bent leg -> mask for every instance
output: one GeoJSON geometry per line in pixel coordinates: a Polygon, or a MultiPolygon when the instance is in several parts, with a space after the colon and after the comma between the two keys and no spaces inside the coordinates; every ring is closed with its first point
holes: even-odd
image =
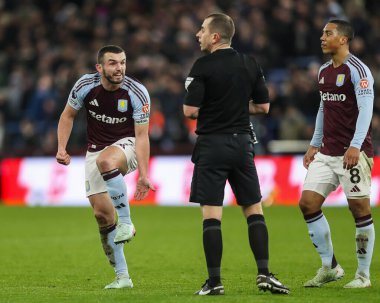
{"type": "Polygon", "coordinates": [[[116,235],[114,240],[116,244],[120,243],[129,242],[134,236],[136,232],[131,220],[130,209],[127,194],[127,190],[123,175],[127,170],[127,159],[123,150],[116,146],[110,146],[102,151],[96,160],[96,164],[103,179],[105,181],[107,190],[118,215],[118,222],[116,235]]]}
{"type": "Polygon", "coordinates": [[[127,160],[122,150],[115,146],[110,146],[101,153],[96,160],[96,164],[106,184],[107,190],[111,198],[118,215],[118,219],[119,223],[124,223],[131,224],[130,211],[129,205],[127,197],[127,190],[123,175],[127,170],[126,164],[127,160]]]}

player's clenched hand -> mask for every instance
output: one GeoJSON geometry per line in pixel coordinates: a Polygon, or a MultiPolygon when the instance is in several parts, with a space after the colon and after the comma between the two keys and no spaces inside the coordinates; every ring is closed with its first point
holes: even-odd
{"type": "Polygon", "coordinates": [[[56,155],[56,159],[59,164],[65,165],[69,165],[70,163],[71,158],[69,154],[64,150],[65,151],[58,151],[56,155]]]}
{"type": "Polygon", "coordinates": [[[135,195],[134,196],[136,200],[141,200],[147,197],[149,190],[151,190],[155,191],[155,188],[149,179],[145,177],[140,177],[137,182],[135,195]]]}
{"type": "Polygon", "coordinates": [[[310,164],[314,159],[315,154],[319,151],[319,149],[318,147],[310,146],[306,152],[303,159],[303,165],[307,170],[310,164]]]}
{"type": "Polygon", "coordinates": [[[358,164],[360,153],[360,149],[350,146],[345,153],[343,157],[343,168],[349,170],[351,169],[358,164]]]}

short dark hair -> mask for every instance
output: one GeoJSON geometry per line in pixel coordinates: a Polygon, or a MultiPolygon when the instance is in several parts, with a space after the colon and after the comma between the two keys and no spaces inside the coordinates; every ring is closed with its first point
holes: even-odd
{"type": "Polygon", "coordinates": [[[114,45],[107,45],[103,47],[98,51],[97,58],[97,62],[98,64],[102,64],[103,62],[103,58],[105,53],[113,53],[118,54],[124,52],[125,54],[125,52],[121,47],[114,45]]]}
{"type": "Polygon", "coordinates": [[[329,20],[328,23],[332,23],[337,25],[337,29],[338,33],[347,37],[348,38],[348,42],[351,42],[354,37],[354,30],[352,25],[348,22],[344,20],[334,19],[333,20],[329,20]]]}
{"type": "Polygon", "coordinates": [[[219,13],[214,13],[207,16],[206,19],[210,18],[212,19],[209,24],[210,31],[219,33],[223,42],[228,42],[230,43],[235,33],[235,28],[234,23],[231,17],[225,14],[219,13]]]}

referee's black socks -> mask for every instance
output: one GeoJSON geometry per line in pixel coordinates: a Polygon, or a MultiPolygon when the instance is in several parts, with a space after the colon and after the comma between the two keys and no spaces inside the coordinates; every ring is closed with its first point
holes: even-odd
{"type": "Polygon", "coordinates": [[[222,240],[221,225],[221,221],[214,219],[205,219],[203,222],[203,243],[206,260],[208,270],[209,278],[208,284],[212,287],[216,286],[219,283],[221,283],[220,272],[222,253],[223,247],[222,240]]]}
{"type": "Polygon", "coordinates": [[[248,233],[250,246],[255,258],[257,266],[258,272],[260,274],[269,275],[268,264],[269,255],[268,248],[268,234],[267,227],[265,221],[264,216],[259,214],[250,215],[247,219],[248,229],[248,233]]]}

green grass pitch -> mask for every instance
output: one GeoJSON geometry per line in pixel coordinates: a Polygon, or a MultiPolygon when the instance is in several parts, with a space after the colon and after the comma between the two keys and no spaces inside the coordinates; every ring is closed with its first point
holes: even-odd
{"type": "MultiPolygon", "coordinates": [[[[270,241],[270,270],[277,274],[278,278],[292,289],[289,296],[258,292],[255,284],[256,266],[248,244],[246,223],[238,207],[225,207],[222,226],[224,249],[222,264],[222,273],[226,296],[208,297],[197,297],[192,295],[206,279],[206,272],[202,244],[201,214],[198,207],[160,207],[134,206],[131,211],[137,230],[137,237],[124,248],[131,276],[135,285],[134,289],[103,290],[104,285],[114,280],[114,274],[102,251],[96,224],[90,208],[32,208],[0,207],[0,303],[65,302],[75,303],[103,302],[107,303],[118,302],[255,302],[380,302],[380,263],[379,244],[375,244],[371,274],[372,288],[348,290],[341,287],[353,278],[356,267],[355,244],[354,240],[355,230],[353,220],[347,208],[323,208],[330,224],[336,257],[347,273],[341,281],[330,283],[319,289],[303,289],[302,283],[312,277],[320,266],[320,260],[309,239],[306,226],[298,208],[273,206],[265,209],[270,241]]],[[[377,234],[380,235],[380,208],[374,208],[373,214],[377,234]]]]}

